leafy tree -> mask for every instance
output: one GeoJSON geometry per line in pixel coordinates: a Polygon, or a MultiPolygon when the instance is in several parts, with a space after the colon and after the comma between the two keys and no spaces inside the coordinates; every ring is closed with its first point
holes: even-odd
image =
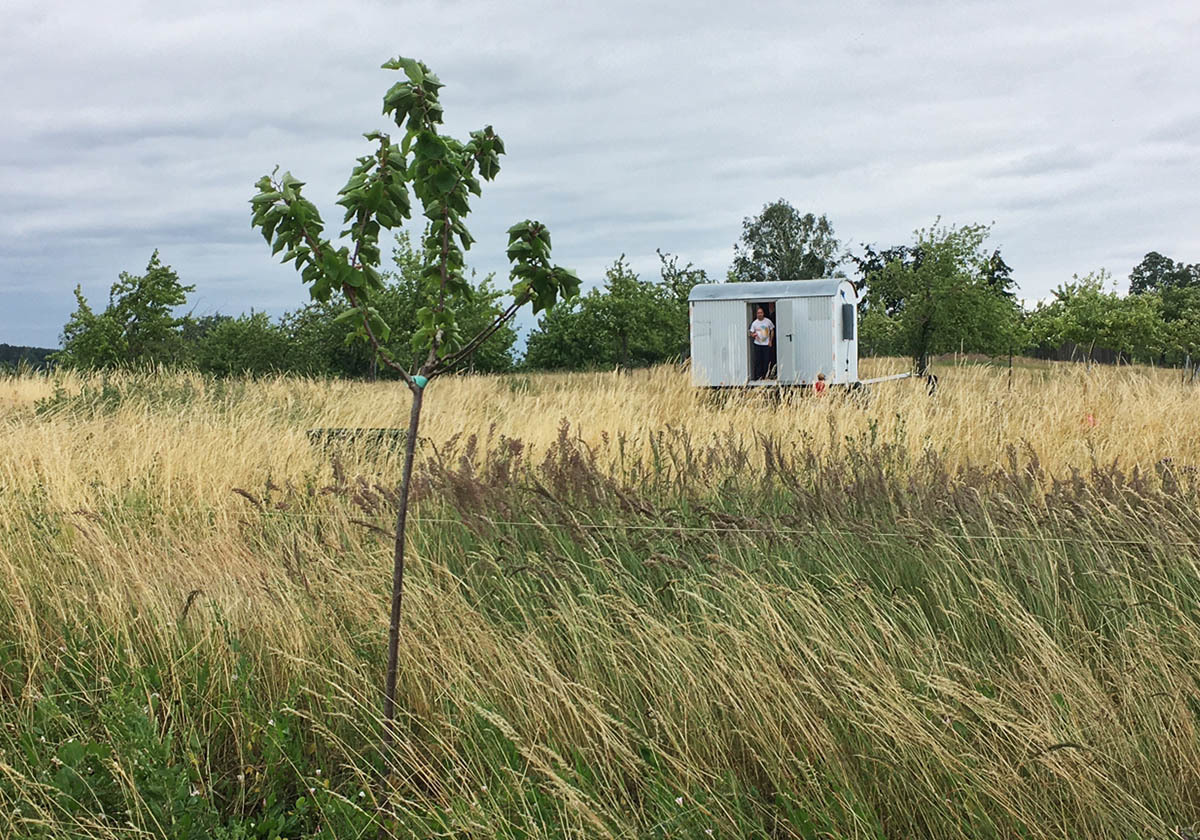
{"type": "Polygon", "coordinates": [[[662,316],[665,333],[664,340],[670,355],[686,359],[690,353],[690,321],[689,298],[691,291],[696,285],[709,282],[705,270],[696,268],[690,262],[680,268],[677,256],[659,251],[661,284],[667,305],[663,311],[662,316]]]}
{"type": "Polygon", "coordinates": [[[882,345],[883,351],[909,355],[919,375],[927,372],[930,355],[957,350],[995,354],[1008,351],[1019,342],[1019,313],[1013,297],[1010,271],[997,254],[987,255],[982,247],[989,233],[988,225],[946,226],[935,225],[915,232],[913,244],[879,251],[871,247],[856,262],[863,277],[866,301],[860,332],[866,346],[882,345]]]}
{"type": "Polygon", "coordinates": [[[60,339],[62,349],[53,355],[53,361],[61,366],[85,369],[116,367],[125,357],[120,325],[106,313],[96,314],[89,305],[79,286],[73,290],[78,306],[64,326],[60,339]]]}
{"type": "Polygon", "coordinates": [[[920,246],[899,245],[881,249],[871,244],[862,244],[863,254],[859,256],[851,254],[850,258],[859,273],[858,292],[863,299],[864,317],[867,309],[882,310],[882,314],[892,318],[898,314],[905,300],[902,287],[874,282],[883,278],[885,269],[894,262],[902,267],[912,270],[919,269],[923,255],[920,246]]]}
{"type": "Polygon", "coordinates": [[[1175,261],[1157,252],[1153,251],[1146,254],[1141,263],[1134,267],[1130,275],[1130,294],[1140,294],[1151,291],[1161,292],[1166,290],[1200,286],[1200,263],[1189,265],[1175,261]]]}
{"type": "Polygon", "coordinates": [[[758,216],[744,218],[741,239],[735,246],[735,258],[729,273],[730,281],[748,282],[804,280],[831,276],[841,261],[840,248],[831,224],[824,215],[802,214],[783,198],[764,206],[758,216]]]}
{"type": "Polygon", "coordinates": [[[507,255],[512,265],[512,302],[471,338],[464,332],[460,315],[473,290],[464,275],[464,253],[474,241],[465,225],[471,195],[481,196],[481,180],[494,180],[505,146],[490,126],[472,133],[466,142],[442,133],[443,111],[439,96],[443,85],[424,63],[400,56],[382,66],[405,74],[384,95],[383,110],[405,134],[397,145],[384,132],[372,131],[364,136],[376,146],[370,155],[360,157],[340,195],[347,226],[339,235],[340,246],[324,236],[324,225],[316,207],[302,195],[303,184],[288,173],[262,176],[252,199],[252,223],[285,262],[294,262],[314,300],[325,302],[341,294],[352,308],[336,318],[358,328],[382,363],[399,375],[409,388],[412,398],[396,525],[391,606],[383,708],[385,748],[393,744],[398,644],[403,588],[408,497],[425,388],[432,379],[459,366],[512,319],[520,308],[530,303],[536,313],[578,293],[579,281],[575,274],[550,262],[550,233],[540,222],[526,220],[510,227],[507,255]],[[423,267],[420,280],[429,302],[416,311],[418,326],[409,346],[422,350],[424,359],[411,367],[388,351],[391,328],[377,307],[385,291],[378,244],[380,230],[396,228],[411,215],[410,185],[428,223],[422,243],[423,267]]]}
{"type": "Polygon", "coordinates": [[[183,351],[182,330],[184,318],[175,316],[172,310],[185,304],[189,293],[194,291],[195,285],[183,286],[172,267],[161,264],[157,249],[152,255],[145,274],[139,276],[123,272],[110,292],[110,302],[106,314],[114,319],[121,328],[126,362],[173,362],[179,360],[183,351]]]}
{"type": "Polygon", "coordinates": [[[92,368],[134,364],[168,364],[180,361],[184,352],[184,325],[187,319],[173,315],[174,309],[185,304],[187,295],[196,287],[183,285],[172,268],[161,263],[156,249],[143,276],[122,272],[110,291],[109,302],[104,312],[97,316],[77,286],[75,291],[77,308],[64,327],[61,338],[63,350],[55,356],[57,362],[68,366],[92,368]]]}
{"type": "Polygon", "coordinates": [[[193,362],[200,371],[219,375],[276,373],[291,370],[288,336],[282,327],[272,322],[266,313],[253,313],[235,318],[221,316],[194,342],[192,353],[193,362]]]}
{"type": "Polygon", "coordinates": [[[536,328],[529,335],[522,367],[532,370],[580,370],[612,364],[609,359],[602,358],[598,352],[598,329],[590,312],[585,312],[582,298],[577,296],[544,313],[538,320],[536,328]]]}
{"type": "MultiPolygon", "coordinates": [[[[400,374],[380,362],[370,342],[360,341],[361,326],[342,317],[355,309],[342,294],[327,301],[315,301],[283,315],[282,326],[292,344],[293,370],[319,376],[400,378],[400,374]]],[[[372,305],[390,328],[388,340],[381,342],[385,352],[395,359],[412,360],[419,355],[419,348],[413,348],[413,338],[420,328],[418,313],[435,302],[428,286],[421,278],[426,266],[405,232],[396,233],[392,262],[394,270],[381,272],[383,283],[372,305]]],[[[486,327],[503,309],[501,296],[489,276],[478,282],[468,281],[471,293],[461,300],[456,315],[464,334],[473,335],[486,327]]],[[[516,342],[516,331],[506,321],[468,358],[461,361],[455,369],[488,372],[508,372],[514,364],[512,348],[516,342]]]]}
{"type": "MultiPolygon", "coordinates": [[[[384,273],[385,285],[375,299],[374,305],[392,329],[390,339],[384,346],[393,358],[413,359],[416,365],[424,349],[420,337],[420,314],[423,309],[437,305],[432,286],[422,281],[423,274],[429,270],[423,256],[413,248],[406,232],[396,234],[393,255],[394,271],[384,273]]],[[[459,330],[466,335],[475,335],[486,329],[503,312],[502,293],[492,286],[494,278],[490,275],[477,282],[464,276],[467,292],[458,303],[455,315],[459,330]]],[[[481,372],[506,372],[513,368],[512,348],[516,341],[516,333],[509,321],[505,321],[469,355],[458,361],[453,370],[469,369],[481,372]]],[[[385,366],[382,373],[393,377],[397,374],[385,366]]]]}
{"type": "MultiPolygon", "coordinates": [[[[377,356],[370,343],[361,341],[359,324],[342,317],[354,309],[343,295],[324,302],[315,301],[283,317],[283,326],[293,345],[294,369],[310,374],[355,377],[378,376],[398,379],[400,375],[385,365],[379,366],[377,356]]],[[[418,312],[436,302],[431,295],[430,286],[421,279],[425,268],[421,254],[416,252],[407,233],[402,231],[396,234],[392,258],[394,270],[381,273],[383,284],[372,305],[390,328],[390,337],[382,345],[391,358],[411,360],[421,351],[413,346],[413,338],[420,328],[418,312]]],[[[472,292],[461,300],[456,314],[462,331],[467,334],[474,334],[486,328],[502,310],[500,293],[492,287],[491,276],[478,282],[468,281],[472,292]]],[[[458,368],[486,372],[504,372],[513,368],[512,349],[516,341],[516,331],[506,322],[468,358],[459,363],[458,368]]]]}
{"type": "Polygon", "coordinates": [[[1114,289],[1106,291],[1105,286],[1110,284],[1112,276],[1102,269],[1055,288],[1053,300],[1039,306],[1029,318],[1034,343],[1045,349],[1071,344],[1083,350],[1089,365],[1097,348],[1109,350],[1128,360],[1148,360],[1159,357],[1169,340],[1162,317],[1162,300],[1157,293],[1145,293],[1121,297],[1114,289]]]}
{"type": "Polygon", "coordinates": [[[665,308],[661,289],[650,282],[644,281],[626,264],[623,255],[606,271],[606,283],[604,293],[593,291],[585,302],[585,310],[590,310],[603,342],[608,345],[601,353],[622,367],[639,366],[653,363],[664,356],[663,345],[664,331],[661,318],[665,308]]]}
{"type": "Polygon", "coordinates": [[[184,344],[190,347],[194,347],[221,324],[233,319],[233,316],[217,313],[197,317],[190,315],[181,323],[181,333],[184,344]]]}
{"type": "Polygon", "coordinates": [[[982,273],[984,281],[997,294],[1011,299],[1015,299],[1015,284],[1012,278],[1012,269],[1003,259],[997,248],[984,264],[982,273]]]}
{"type": "Polygon", "coordinates": [[[1180,313],[1177,317],[1164,323],[1162,327],[1163,335],[1163,345],[1167,352],[1167,361],[1177,364],[1185,363],[1190,360],[1195,365],[1200,358],[1200,305],[1193,305],[1180,313]]]}
{"type": "Polygon", "coordinates": [[[529,369],[581,369],[618,366],[625,367],[647,366],[687,355],[689,342],[688,297],[694,284],[705,281],[705,273],[688,264],[680,268],[676,257],[660,252],[661,274],[659,282],[641,280],[621,255],[606,272],[605,285],[543,316],[528,340],[524,364],[529,369]]]}
{"type": "Polygon", "coordinates": [[[1163,318],[1168,322],[1182,319],[1195,318],[1200,315],[1200,284],[1185,286],[1165,286],[1157,293],[1162,300],[1163,318]]]}
{"type": "Polygon", "coordinates": [[[1143,297],[1149,295],[1157,296],[1161,302],[1161,312],[1164,323],[1161,333],[1163,351],[1161,361],[1169,363],[1182,363],[1197,353],[1198,344],[1197,324],[1200,324],[1200,263],[1189,265],[1175,261],[1157,252],[1149,252],[1130,274],[1130,296],[1143,297]]]}
{"type": "Polygon", "coordinates": [[[691,292],[695,286],[708,282],[707,273],[702,269],[698,269],[690,262],[681,267],[679,265],[679,257],[658,249],[656,253],[660,261],[660,282],[665,294],[670,301],[686,310],[691,292]]]}

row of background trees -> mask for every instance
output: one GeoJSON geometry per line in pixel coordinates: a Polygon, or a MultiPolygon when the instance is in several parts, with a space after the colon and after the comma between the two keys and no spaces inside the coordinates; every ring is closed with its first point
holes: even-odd
{"type": "MultiPolygon", "coordinates": [[[[1018,299],[1011,269],[997,250],[988,248],[989,226],[935,224],[915,232],[911,242],[884,247],[865,243],[853,254],[837,239],[828,218],[800,212],[782,198],[746,220],[726,280],[746,283],[848,275],[860,288],[860,353],[907,356],[921,372],[936,354],[954,352],[1177,364],[1200,354],[1200,263],[1187,265],[1152,251],[1131,271],[1128,295],[1119,294],[1112,277],[1103,270],[1070,279],[1030,311],[1018,299]]],[[[186,365],[215,374],[289,372],[320,376],[369,377],[388,375],[367,345],[353,340],[352,312],[345,303],[310,303],[274,321],[265,314],[193,316],[177,314],[194,288],[185,284],[155,253],[143,275],[122,274],[111,290],[107,307],[97,314],[77,288],[77,309],[65,327],[55,363],[82,369],[144,364],[186,365]]],[[[688,352],[688,296],[693,286],[710,280],[704,271],[660,250],[658,277],[642,278],[621,255],[605,273],[604,283],[543,315],[529,335],[523,358],[518,358],[516,330],[505,326],[483,345],[470,364],[476,371],[563,370],[643,366],[684,358],[688,352]]],[[[430,303],[420,279],[424,259],[403,233],[395,239],[393,262],[376,309],[395,327],[385,349],[398,359],[413,358],[418,310],[430,303]]],[[[471,301],[461,316],[467,333],[488,324],[503,303],[488,277],[473,281],[471,301]]]]}

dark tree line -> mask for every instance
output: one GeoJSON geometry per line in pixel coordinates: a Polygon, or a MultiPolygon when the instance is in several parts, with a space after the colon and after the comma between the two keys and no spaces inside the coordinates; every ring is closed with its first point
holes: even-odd
{"type": "Polygon", "coordinates": [[[53,349],[24,346],[17,346],[0,343],[0,369],[17,369],[23,367],[35,369],[43,369],[49,365],[50,356],[54,353],[53,349]]]}

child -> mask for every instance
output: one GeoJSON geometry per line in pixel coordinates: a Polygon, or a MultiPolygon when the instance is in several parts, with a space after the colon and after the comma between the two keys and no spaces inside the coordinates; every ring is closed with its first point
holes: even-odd
{"type": "Polygon", "coordinates": [[[823,372],[818,373],[817,380],[815,381],[813,386],[815,394],[822,396],[826,393],[827,387],[826,378],[825,374],[823,372]]]}

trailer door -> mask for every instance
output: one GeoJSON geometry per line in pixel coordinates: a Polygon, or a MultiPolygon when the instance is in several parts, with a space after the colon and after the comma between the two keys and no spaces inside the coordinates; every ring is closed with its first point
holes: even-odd
{"type": "Polygon", "coordinates": [[[830,377],[834,371],[832,324],[832,301],[828,296],[777,300],[776,306],[779,382],[812,383],[821,371],[830,377]]]}
{"type": "Polygon", "coordinates": [[[797,381],[796,368],[796,351],[799,345],[800,336],[795,334],[795,315],[797,299],[778,299],[776,303],[776,324],[777,378],[780,383],[789,383],[797,381]]]}
{"type": "Polygon", "coordinates": [[[745,385],[749,377],[748,324],[745,320],[745,302],[736,301],[695,301],[691,307],[692,384],[702,387],[735,386],[745,385]]]}

